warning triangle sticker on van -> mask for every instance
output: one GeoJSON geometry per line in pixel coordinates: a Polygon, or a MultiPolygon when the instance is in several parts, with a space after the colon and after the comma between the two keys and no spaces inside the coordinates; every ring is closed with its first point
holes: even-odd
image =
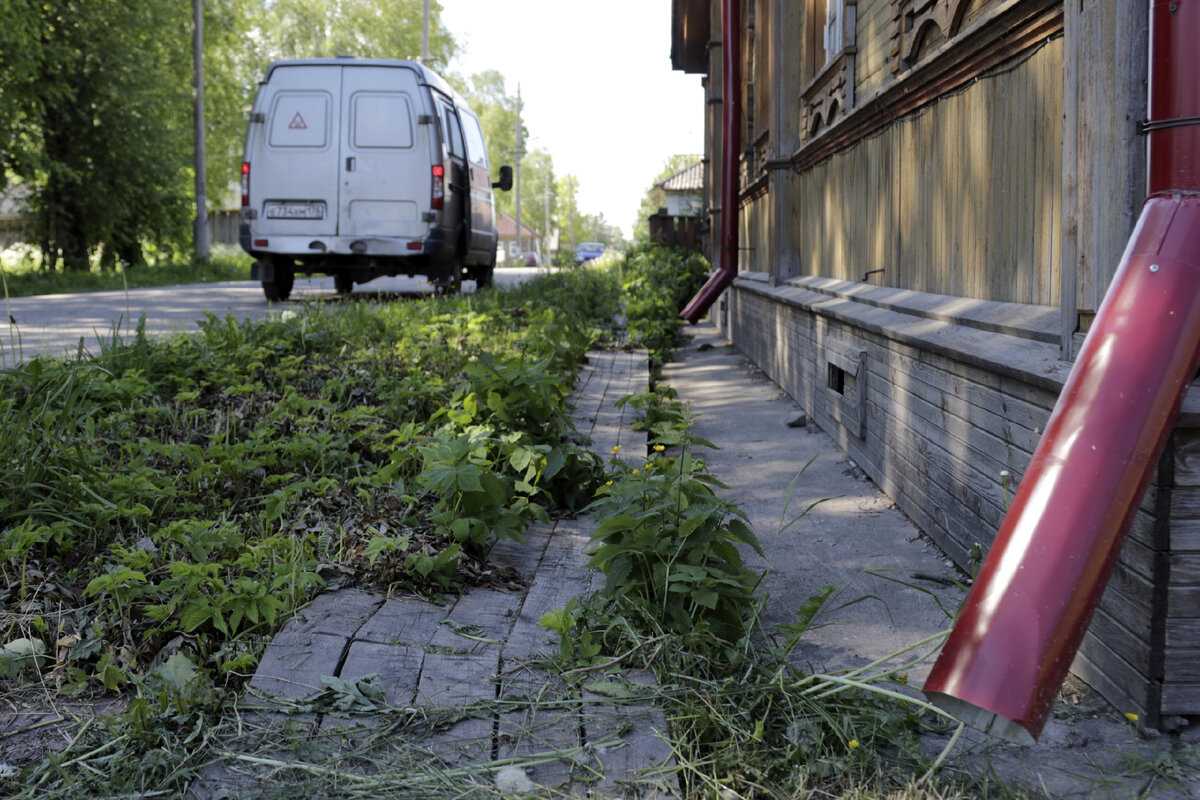
{"type": "Polygon", "coordinates": [[[307,125],[300,112],[297,112],[288,125],[288,130],[307,130],[307,125]]]}

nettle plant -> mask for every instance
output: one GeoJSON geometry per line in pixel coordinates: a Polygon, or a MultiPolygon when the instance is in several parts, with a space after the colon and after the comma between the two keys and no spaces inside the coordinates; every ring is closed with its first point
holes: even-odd
{"type": "Polygon", "coordinates": [[[595,647],[595,634],[587,628],[603,627],[611,632],[634,631],[640,634],[702,634],[734,644],[744,637],[756,616],[758,575],[744,565],[737,545],[745,544],[761,555],[762,548],[739,507],[715,494],[714,488],[725,488],[693,453],[694,448],[716,446],[690,433],[690,412],[681,403],[665,402],[660,394],[648,393],[635,401],[654,405],[659,421],[651,426],[650,454],[633,462],[618,458],[621,448],[614,450],[609,475],[586,512],[600,522],[592,536],[595,544],[589,564],[606,575],[604,586],[589,603],[547,615],[542,624],[563,634],[565,655],[582,647],[584,656],[595,647]]]}

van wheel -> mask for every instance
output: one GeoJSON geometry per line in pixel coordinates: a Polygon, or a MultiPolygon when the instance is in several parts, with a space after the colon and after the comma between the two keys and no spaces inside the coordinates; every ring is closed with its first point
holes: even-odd
{"type": "Polygon", "coordinates": [[[290,295],[294,284],[294,271],[289,267],[276,262],[272,281],[262,280],[262,286],[267,301],[278,302],[286,301],[290,295]]]}
{"type": "Polygon", "coordinates": [[[354,281],[350,276],[342,274],[336,274],[334,277],[334,286],[337,293],[344,296],[349,294],[353,291],[354,281]]]}
{"type": "Polygon", "coordinates": [[[483,289],[492,285],[494,273],[494,263],[486,266],[471,267],[470,276],[477,284],[477,289],[483,289]]]}

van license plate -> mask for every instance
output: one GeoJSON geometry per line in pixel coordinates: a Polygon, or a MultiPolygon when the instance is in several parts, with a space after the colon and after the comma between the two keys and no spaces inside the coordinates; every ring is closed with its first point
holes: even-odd
{"type": "Polygon", "coordinates": [[[325,205],[316,203],[267,203],[265,210],[265,217],[273,219],[325,219],[325,205]]]}

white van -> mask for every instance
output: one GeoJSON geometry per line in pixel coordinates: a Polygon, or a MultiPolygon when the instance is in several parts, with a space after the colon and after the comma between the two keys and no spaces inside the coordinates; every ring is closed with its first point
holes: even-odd
{"type": "Polygon", "coordinates": [[[339,57],[275,62],[259,87],[249,118],[242,175],[241,247],[255,257],[251,279],[261,281],[267,300],[286,300],[297,272],[331,274],[340,293],[380,276],[425,275],[442,291],[455,292],[465,277],[485,286],[491,282],[496,256],[497,237],[492,188],[511,189],[512,168],[500,167],[500,181],[492,184],[482,129],[477,116],[445,81],[422,65],[408,61],[339,57]]]}

